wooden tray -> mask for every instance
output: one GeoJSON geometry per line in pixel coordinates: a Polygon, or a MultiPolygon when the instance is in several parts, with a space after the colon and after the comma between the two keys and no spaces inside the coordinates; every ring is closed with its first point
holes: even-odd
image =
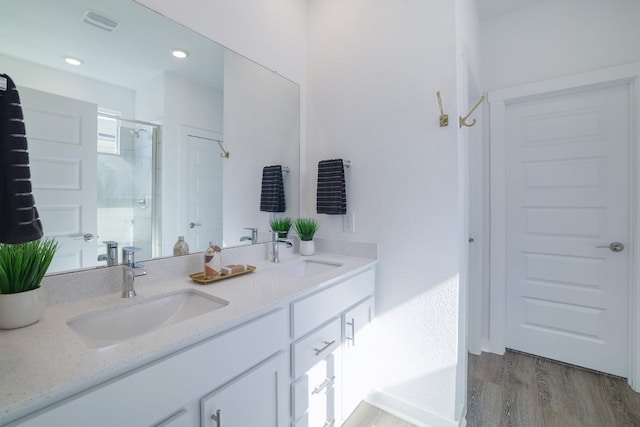
{"type": "Polygon", "coordinates": [[[194,281],[201,284],[208,284],[219,281],[245,274],[252,273],[256,268],[255,266],[247,265],[247,270],[240,272],[224,275],[217,276],[213,278],[207,279],[204,278],[204,272],[193,273],[188,276],[194,281]]]}

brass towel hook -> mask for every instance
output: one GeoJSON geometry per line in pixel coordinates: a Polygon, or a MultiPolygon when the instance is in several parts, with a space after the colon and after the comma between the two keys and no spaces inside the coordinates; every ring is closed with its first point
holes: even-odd
{"type": "Polygon", "coordinates": [[[437,95],[440,112],[440,117],[439,119],[440,127],[444,127],[448,126],[449,122],[448,121],[448,115],[444,114],[441,97],[440,93],[438,90],[437,95]]]}
{"type": "Polygon", "coordinates": [[[474,126],[476,123],[476,119],[472,119],[474,120],[469,124],[465,122],[473,112],[481,105],[485,98],[486,97],[482,96],[465,117],[460,116],[459,119],[459,127],[462,128],[463,126],[470,127],[474,126]]]}
{"type": "Polygon", "coordinates": [[[223,159],[224,158],[228,159],[230,154],[229,151],[225,150],[224,146],[223,145],[223,141],[219,140],[215,140],[218,144],[222,152],[220,155],[223,159]]]}

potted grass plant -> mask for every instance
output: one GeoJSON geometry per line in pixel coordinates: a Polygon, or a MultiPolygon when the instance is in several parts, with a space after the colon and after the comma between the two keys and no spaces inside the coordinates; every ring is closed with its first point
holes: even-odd
{"type": "Polygon", "coordinates": [[[315,254],[315,246],[313,238],[319,227],[319,225],[315,219],[311,218],[298,218],[294,224],[294,228],[300,239],[300,254],[306,256],[315,254]]]}
{"type": "Polygon", "coordinates": [[[279,238],[287,238],[290,230],[292,226],[292,219],[289,217],[285,217],[283,218],[273,218],[269,221],[272,231],[277,231],[279,238]]]}
{"type": "Polygon", "coordinates": [[[40,284],[53,258],[58,247],[58,243],[52,239],[42,239],[35,241],[15,245],[7,244],[0,244],[0,329],[13,329],[29,325],[39,321],[44,310],[45,299],[40,284]]]}

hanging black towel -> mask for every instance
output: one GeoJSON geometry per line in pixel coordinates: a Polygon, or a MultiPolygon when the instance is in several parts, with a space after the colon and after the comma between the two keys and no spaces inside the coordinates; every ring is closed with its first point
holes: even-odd
{"type": "Polygon", "coordinates": [[[262,181],[262,187],[260,205],[260,211],[269,212],[285,212],[286,208],[283,182],[282,167],[279,165],[272,165],[263,168],[262,181]]]}
{"type": "Polygon", "coordinates": [[[25,127],[18,91],[12,79],[8,75],[0,74],[0,79],[6,79],[6,91],[4,84],[0,85],[0,243],[14,244],[23,243],[39,239],[43,236],[42,227],[32,193],[27,142],[25,127]]]}
{"type": "Polygon", "coordinates": [[[318,164],[317,201],[317,213],[337,215],[342,215],[346,214],[347,208],[345,183],[344,164],[342,159],[322,160],[318,164]]]}

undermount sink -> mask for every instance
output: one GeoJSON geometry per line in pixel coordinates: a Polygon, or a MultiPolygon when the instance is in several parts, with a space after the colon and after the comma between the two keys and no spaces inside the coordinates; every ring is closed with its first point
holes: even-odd
{"type": "Polygon", "coordinates": [[[150,298],[126,306],[92,312],[75,317],[67,321],[68,325],[83,341],[89,348],[103,348],[158,329],[181,322],[226,306],[230,302],[192,289],[186,289],[177,292],[150,298]]]}
{"type": "Polygon", "coordinates": [[[275,273],[286,276],[295,277],[307,277],[328,271],[344,265],[341,263],[331,262],[327,261],[310,259],[308,260],[301,260],[284,263],[272,268],[275,273]]]}

